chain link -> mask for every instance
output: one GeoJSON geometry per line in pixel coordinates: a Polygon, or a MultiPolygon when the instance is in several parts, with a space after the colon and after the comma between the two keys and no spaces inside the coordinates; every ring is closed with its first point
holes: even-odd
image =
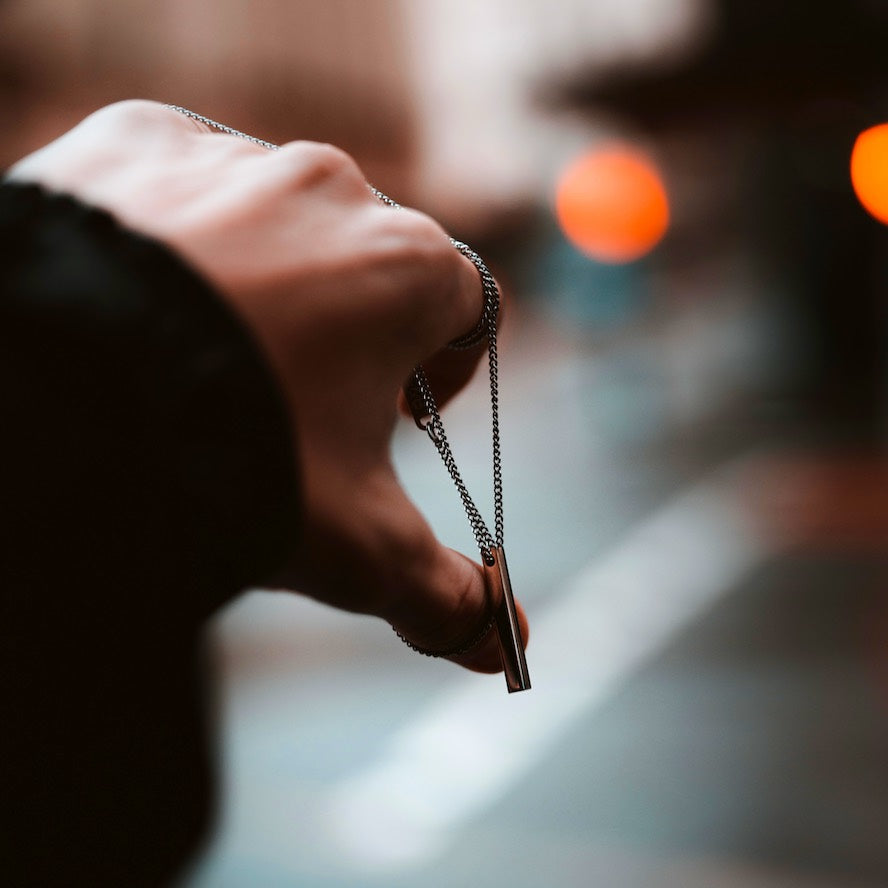
{"type": "Polygon", "coordinates": [[[469,348],[487,335],[492,430],[493,489],[494,495],[494,535],[490,533],[462,478],[453,455],[435,399],[423,368],[419,365],[413,373],[429,418],[426,429],[442,460],[459,494],[481,554],[490,563],[490,548],[503,546],[504,536],[502,471],[499,420],[497,329],[497,320],[500,302],[498,285],[481,258],[469,246],[450,238],[455,247],[474,264],[480,275],[484,292],[484,308],[478,326],[473,331],[450,344],[451,348],[469,348]]]}
{"type": "MultiPolygon", "coordinates": [[[[490,549],[503,546],[504,533],[502,467],[500,444],[498,382],[497,323],[500,302],[500,295],[497,283],[480,256],[468,246],[453,238],[449,238],[454,247],[475,265],[482,282],[484,305],[479,322],[473,330],[448,344],[450,348],[461,350],[471,348],[487,338],[492,424],[492,445],[494,512],[495,523],[493,536],[470,495],[460,473],[447,438],[442,419],[426,375],[421,365],[414,368],[414,377],[421,393],[429,418],[425,428],[440,456],[458,492],[483,559],[489,564],[493,563],[490,549]]],[[[218,122],[178,105],[166,104],[165,107],[216,130],[240,138],[269,150],[277,151],[281,147],[218,122]]],[[[401,205],[370,184],[369,189],[377,199],[393,209],[400,209],[401,205]]]]}

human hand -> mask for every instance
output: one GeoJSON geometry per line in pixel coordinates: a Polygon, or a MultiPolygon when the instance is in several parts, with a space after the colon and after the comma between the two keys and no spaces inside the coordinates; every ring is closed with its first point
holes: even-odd
{"type": "MultiPolygon", "coordinates": [[[[475,327],[483,302],[477,270],[452,245],[437,223],[416,211],[386,207],[372,195],[361,172],[346,154],[330,146],[294,141],[275,153],[246,141],[206,130],[202,125],[156,103],[138,101],[103,108],[54,143],[24,159],[11,170],[11,178],[37,182],[108,210],[126,225],[167,243],[210,279],[252,331],[276,373],[292,414],[304,487],[305,533],[289,573],[293,586],[335,606],[382,616],[418,646],[431,649],[453,648],[479,631],[497,602],[487,602],[480,566],[439,543],[397,481],[389,451],[400,387],[415,365],[423,363],[441,404],[465,384],[483,351],[483,345],[468,352],[446,350],[447,343],[475,327]]],[[[501,669],[495,635],[491,632],[483,643],[457,661],[484,672],[501,669]]]]}

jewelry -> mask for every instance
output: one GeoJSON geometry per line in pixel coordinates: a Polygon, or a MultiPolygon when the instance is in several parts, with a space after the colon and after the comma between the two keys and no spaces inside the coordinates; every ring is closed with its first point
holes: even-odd
{"type": "MultiPolygon", "coordinates": [[[[396,634],[412,649],[427,656],[451,658],[467,654],[481,642],[496,625],[507,688],[511,692],[529,689],[531,685],[503,547],[503,495],[499,427],[497,325],[500,297],[498,286],[480,256],[464,243],[451,238],[452,245],[475,265],[482,283],[484,305],[477,326],[448,345],[454,349],[468,349],[487,339],[492,427],[494,510],[494,534],[488,529],[461,476],[451,450],[437,404],[422,365],[417,366],[405,386],[405,394],[418,427],[427,433],[438,452],[459,494],[480,551],[488,598],[499,602],[493,614],[481,630],[464,642],[445,650],[432,650],[419,647],[395,630],[396,634]]],[[[218,131],[246,140],[269,150],[279,150],[279,146],[232,128],[177,105],[168,104],[164,106],[218,131]]],[[[371,185],[370,189],[377,199],[394,209],[401,209],[399,204],[371,185]]]]}
{"type": "Polygon", "coordinates": [[[396,634],[404,643],[414,651],[428,657],[437,658],[448,658],[457,657],[467,654],[477,647],[487,636],[496,624],[496,614],[494,611],[481,630],[477,632],[466,641],[443,650],[424,648],[415,644],[393,627],[396,634]]]}

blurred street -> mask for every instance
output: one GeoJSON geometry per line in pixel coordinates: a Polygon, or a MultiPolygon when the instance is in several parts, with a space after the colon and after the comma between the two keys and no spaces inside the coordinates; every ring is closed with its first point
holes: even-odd
{"type": "MultiPolygon", "coordinates": [[[[512,314],[503,347],[504,440],[509,554],[513,580],[530,614],[532,692],[508,697],[500,676],[475,676],[411,653],[384,625],[280,594],[253,593],[222,616],[215,630],[226,672],[223,712],[227,801],[219,841],[191,886],[501,886],[724,886],[728,888],[876,886],[888,883],[882,812],[888,802],[888,781],[882,760],[888,736],[888,558],[885,551],[824,551],[822,546],[776,547],[768,513],[775,480],[767,442],[720,442],[719,429],[696,428],[698,457],[685,458],[644,438],[631,445],[613,440],[604,411],[594,409],[606,363],[528,311],[512,314]]],[[[472,551],[460,504],[430,443],[406,421],[398,436],[397,458],[406,484],[445,540],[472,551]]],[[[485,374],[446,418],[472,490],[485,490],[488,466],[485,374]]],[[[618,402],[641,423],[653,396],[634,380],[618,402]]]]}

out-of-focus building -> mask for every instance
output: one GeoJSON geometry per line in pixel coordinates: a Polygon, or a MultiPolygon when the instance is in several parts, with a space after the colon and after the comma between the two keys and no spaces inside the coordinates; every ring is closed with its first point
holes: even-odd
{"type": "MultiPolygon", "coordinates": [[[[641,0],[627,4],[563,0],[554,6],[532,0],[302,0],[149,2],[140,0],[9,0],[0,7],[0,87],[2,91],[0,165],[5,165],[106,102],[136,96],[178,103],[272,140],[304,138],[334,142],[353,153],[376,184],[464,227],[482,229],[489,214],[502,220],[503,212],[537,200],[553,170],[570,152],[571,121],[553,119],[535,94],[539,86],[573,76],[593,59],[602,67],[626,56],[639,59],[680,54],[699,37],[706,7],[700,0],[641,0]]],[[[584,124],[573,138],[579,145],[589,135],[584,124]]]]}
{"type": "Polygon", "coordinates": [[[31,0],[6,3],[0,10],[0,54],[5,61],[2,156],[5,163],[104,103],[132,96],[178,103],[275,141],[302,138],[334,142],[357,155],[369,174],[387,185],[411,169],[416,145],[416,120],[408,72],[407,44],[398,5],[387,0],[314,0],[310,2],[223,0],[219,2],[166,2],[90,0],[31,0]]]}

